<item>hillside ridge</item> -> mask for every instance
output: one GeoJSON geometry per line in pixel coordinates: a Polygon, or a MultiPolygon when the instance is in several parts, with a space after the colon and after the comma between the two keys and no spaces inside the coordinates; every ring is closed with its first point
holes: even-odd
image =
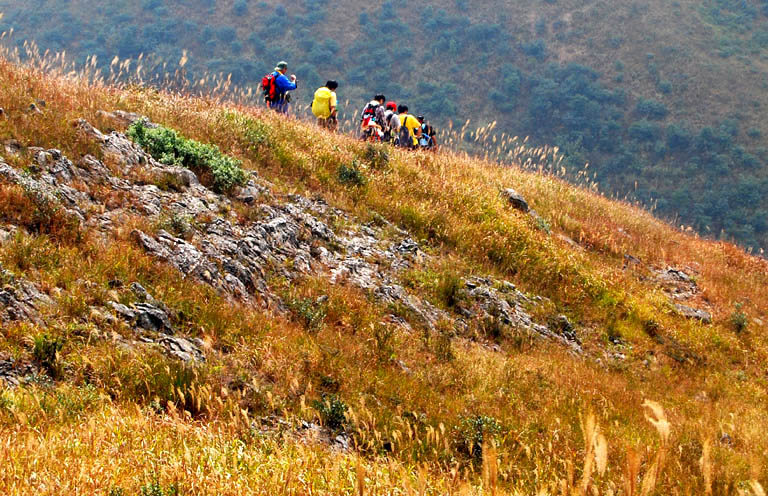
{"type": "Polygon", "coordinates": [[[0,430],[9,441],[2,455],[12,469],[0,474],[0,487],[11,496],[45,488],[126,494],[394,493],[543,494],[641,494],[635,486],[650,476],[658,493],[752,490],[758,496],[766,480],[765,379],[768,263],[729,243],[709,241],[671,227],[640,208],[567,183],[559,176],[449,153],[406,152],[332,133],[259,107],[136,86],[122,87],[0,60],[1,145],[0,162],[0,317],[3,323],[0,346],[0,430]]]}
{"type": "MultiPolygon", "coordinates": [[[[375,6],[346,1],[304,0],[288,8],[279,2],[248,2],[244,0],[174,0],[112,5],[93,0],[45,0],[32,5],[0,0],[0,31],[15,31],[7,46],[24,50],[23,40],[35,40],[43,52],[66,52],[79,64],[109,77],[110,71],[139,80],[157,77],[162,87],[166,71],[179,69],[193,82],[227,80],[253,99],[260,79],[279,60],[288,59],[301,81],[296,110],[305,115],[313,90],[330,78],[341,81],[341,114],[353,129],[357,110],[378,91],[409,106],[444,130],[469,119],[478,129],[497,121],[499,134],[529,136],[535,144],[558,146],[566,158],[563,164],[574,178],[587,162],[604,191],[654,206],[658,214],[715,239],[733,240],[756,250],[765,249],[768,232],[767,135],[760,110],[766,105],[766,8],[763,2],[722,0],[635,3],[630,1],[532,0],[514,3],[463,1],[445,3],[421,2],[418,7],[397,0],[375,6]]],[[[455,148],[477,150],[477,142],[469,132],[454,143],[455,148]]],[[[497,147],[484,142],[481,154],[497,147]]]]}

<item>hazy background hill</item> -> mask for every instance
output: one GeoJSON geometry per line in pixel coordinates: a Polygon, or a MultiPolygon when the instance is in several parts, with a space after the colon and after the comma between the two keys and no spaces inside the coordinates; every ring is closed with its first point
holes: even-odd
{"type": "Polygon", "coordinates": [[[768,247],[768,194],[766,128],[761,116],[768,101],[766,90],[768,67],[768,2],[741,0],[663,0],[637,1],[525,0],[516,2],[459,0],[450,2],[395,0],[372,5],[349,1],[304,0],[285,5],[275,1],[225,0],[144,0],[137,2],[107,2],[91,0],[0,0],[0,32],[14,28],[13,43],[34,38],[43,50],[64,50],[78,61],[93,53],[104,67],[116,56],[129,59],[153,52],[175,66],[185,49],[189,52],[188,75],[199,78],[204,72],[231,73],[236,85],[253,85],[280,59],[287,59],[302,83],[298,98],[307,103],[315,86],[332,77],[339,80],[348,115],[376,91],[404,102],[439,125],[471,119],[479,125],[498,120],[498,130],[514,135],[529,135],[536,142],[558,145],[567,155],[567,167],[579,171],[587,161],[604,190],[655,204],[659,213],[714,237],[734,238],[747,246],[768,247]]]}

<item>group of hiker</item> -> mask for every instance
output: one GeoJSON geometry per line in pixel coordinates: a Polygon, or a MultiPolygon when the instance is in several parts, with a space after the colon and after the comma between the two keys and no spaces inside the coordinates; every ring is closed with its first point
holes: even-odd
{"type": "MultiPolygon", "coordinates": [[[[415,116],[410,113],[407,105],[397,104],[393,101],[386,102],[385,96],[377,93],[371,101],[366,104],[360,116],[360,137],[365,140],[392,144],[407,149],[416,149],[437,150],[436,131],[425,119],[422,115],[415,116]]],[[[282,60],[276,66],[274,70],[262,78],[262,87],[267,107],[279,113],[287,114],[290,101],[290,92],[297,88],[298,82],[295,75],[286,76],[288,64],[282,60]]],[[[334,132],[338,125],[338,101],[336,93],[338,82],[329,79],[326,84],[315,91],[311,109],[319,126],[334,132]]]]}

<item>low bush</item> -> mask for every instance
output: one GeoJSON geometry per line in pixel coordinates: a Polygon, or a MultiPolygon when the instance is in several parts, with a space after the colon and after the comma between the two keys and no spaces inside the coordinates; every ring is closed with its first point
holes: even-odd
{"type": "Polygon", "coordinates": [[[385,145],[368,144],[364,152],[364,159],[372,169],[377,170],[387,169],[390,161],[389,148],[385,145]]]}
{"type": "Polygon", "coordinates": [[[212,187],[218,192],[228,192],[236,186],[244,184],[247,179],[247,174],[241,167],[241,162],[222,153],[217,146],[201,143],[181,136],[174,130],[160,126],[156,128],[149,128],[144,120],[138,120],[128,129],[128,136],[145,150],[154,158],[163,164],[186,167],[204,176],[209,174],[212,178],[212,187]]]}
{"type": "Polygon", "coordinates": [[[313,401],[312,406],[318,413],[323,423],[327,428],[338,431],[343,429],[347,422],[346,414],[349,409],[345,402],[335,395],[324,395],[322,399],[313,401]]]}
{"type": "Polygon", "coordinates": [[[482,415],[476,415],[469,417],[463,417],[454,431],[455,440],[457,445],[457,450],[463,454],[478,461],[482,458],[483,445],[487,442],[494,440],[501,434],[502,428],[500,423],[493,417],[482,415]]]}
{"type": "Polygon", "coordinates": [[[363,172],[359,167],[357,161],[353,161],[351,165],[341,164],[338,170],[338,179],[343,184],[347,184],[358,187],[363,186],[368,182],[363,172]]]}
{"type": "Polygon", "coordinates": [[[42,334],[34,337],[33,351],[33,355],[35,359],[44,370],[53,378],[59,377],[61,372],[61,363],[59,354],[63,347],[64,341],[57,337],[51,337],[47,334],[42,334]]]}
{"type": "Polygon", "coordinates": [[[746,314],[742,311],[742,304],[737,304],[735,310],[732,314],[730,318],[730,323],[734,331],[738,334],[740,334],[747,330],[748,326],[748,318],[746,314]]]}
{"type": "Polygon", "coordinates": [[[314,332],[319,331],[322,327],[327,314],[327,305],[314,300],[311,298],[304,298],[302,299],[293,299],[288,302],[288,306],[295,316],[297,320],[303,324],[307,331],[314,332]]]}

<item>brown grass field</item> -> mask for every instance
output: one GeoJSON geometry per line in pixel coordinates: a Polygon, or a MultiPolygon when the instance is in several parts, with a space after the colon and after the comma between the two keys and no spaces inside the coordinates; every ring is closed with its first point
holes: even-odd
{"type": "MultiPolygon", "coordinates": [[[[43,287],[56,301],[45,329],[26,322],[2,329],[0,353],[31,361],[35,338],[45,334],[63,339],[55,381],[0,392],[0,493],[7,495],[100,494],[372,494],[657,495],[765,494],[761,484],[768,484],[768,342],[765,335],[768,312],[768,263],[730,244],[702,239],[658,220],[639,207],[601,196],[585,174],[584,187],[572,186],[557,173],[555,150],[526,148],[522,140],[496,136],[490,127],[468,131],[490,151],[485,160],[446,150],[436,154],[387,151],[389,166],[363,169],[368,183],[356,189],[338,184],[336,168],[366,154],[366,145],[351,137],[328,133],[300,120],[279,118],[258,107],[232,103],[222,97],[163,92],[138,85],[112,84],[85,74],[57,70],[54,62],[38,60],[22,66],[9,54],[0,60],[0,139],[61,150],[73,160],[100,151],[76,132],[71,122],[82,117],[103,130],[112,126],[97,111],[121,109],[140,113],[191,138],[216,145],[274,184],[277,193],[320,197],[364,222],[381,217],[413,233],[434,261],[408,272],[403,283],[438,304],[447,280],[487,273],[551,300],[551,312],[565,313],[578,325],[586,354],[578,358],[554,344],[501,342],[497,352],[478,339],[453,338],[449,354],[437,353],[431,341],[398,331],[392,338],[391,352],[411,370],[410,374],[380,357],[374,330],[388,310],[356,288],[317,277],[288,286],[276,278],[274,288],[291,298],[330,296],[323,327],[313,333],[279,313],[234,303],[146,255],[129,234],[147,221],[137,216],[107,240],[73,229],[56,217],[0,245],[0,264],[43,287]],[[154,353],[129,352],[115,346],[110,336],[122,330],[88,320],[86,308],[105,301],[110,279],[139,280],[163,301],[190,314],[185,332],[205,339],[209,355],[206,364],[188,368],[154,353]],[[325,377],[336,380],[336,394],[350,407],[345,420],[357,448],[345,453],[298,435],[292,425],[320,417],[311,402],[321,397],[325,377]],[[694,303],[712,310],[711,326],[680,317],[644,269],[625,267],[625,254],[641,260],[643,267],[688,267],[702,289],[694,303]],[[458,432],[462,419],[477,415],[493,417],[502,429],[496,439],[484,443],[482,456],[465,455],[458,432]],[[509,207],[498,192],[509,186],[521,192],[549,225],[543,226],[509,207]],[[621,337],[625,359],[616,361],[607,353],[610,337],[621,337]],[[674,360],[668,343],[677,343],[691,359],[674,360]],[[40,115],[22,111],[38,99],[46,102],[40,115]],[[746,330],[735,332],[734,319],[741,312],[748,318],[746,330]],[[280,417],[286,424],[260,428],[268,416],[280,417]],[[254,129],[267,134],[266,143],[253,141],[254,129]]],[[[33,226],[32,206],[18,187],[0,183],[1,224],[33,226]]],[[[241,205],[235,213],[247,220],[253,207],[241,205]]],[[[24,153],[8,163],[23,169],[24,153]]],[[[81,186],[97,197],[96,186],[81,186]]]]}

